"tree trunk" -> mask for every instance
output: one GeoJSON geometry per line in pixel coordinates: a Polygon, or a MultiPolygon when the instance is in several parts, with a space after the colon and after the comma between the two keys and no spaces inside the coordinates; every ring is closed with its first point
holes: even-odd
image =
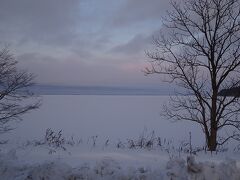
{"type": "Polygon", "coordinates": [[[208,150],[211,151],[216,151],[217,145],[217,120],[216,122],[217,116],[217,93],[216,82],[216,78],[215,73],[214,73],[212,81],[213,83],[213,90],[212,101],[211,118],[210,130],[210,134],[208,142],[208,150]]]}
{"type": "Polygon", "coordinates": [[[211,126],[210,138],[209,136],[208,141],[208,150],[211,151],[216,151],[217,145],[217,131],[215,127],[213,126],[215,125],[211,126]]]}

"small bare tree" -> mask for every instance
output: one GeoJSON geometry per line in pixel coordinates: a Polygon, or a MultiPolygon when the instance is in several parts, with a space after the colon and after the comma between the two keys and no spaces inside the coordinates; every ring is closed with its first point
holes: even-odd
{"type": "Polygon", "coordinates": [[[21,115],[31,110],[38,108],[40,104],[38,100],[34,100],[30,99],[34,94],[29,91],[29,87],[32,85],[32,81],[34,76],[26,71],[17,69],[17,62],[7,47],[0,50],[0,133],[3,133],[13,129],[11,123],[15,120],[21,120],[21,115]]]}
{"type": "Polygon", "coordinates": [[[220,89],[232,88],[240,85],[240,5],[238,0],[185,0],[171,3],[173,9],[164,20],[163,23],[167,31],[162,31],[158,37],[154,37],[155,50],[146,53],[150,59],[151,67],[146,68],[146,74],[151,74],[155,73],[164,75],[166,81],[170,82],[174,82],[179,86],[185,89],[184,93],[179,93],[179,96],[172,97],[170,104],[164,110],[166,116],[175,120],[183,120],[195,122],[200,124],[206,138],[206,143],[210,151],[215,151],[218,145],[222,144],[231,138],[239,139],[240,122],[238,118],[240,111],[239,97],[228,97],[219,95],[220,89]],[[223,138],[219,138],[222,129],[228,133],[223,138]]]}

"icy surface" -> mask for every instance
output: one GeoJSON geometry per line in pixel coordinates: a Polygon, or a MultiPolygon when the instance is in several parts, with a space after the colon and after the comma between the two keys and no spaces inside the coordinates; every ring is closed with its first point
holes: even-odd
{"type": "Polygon", "coordinates": [[[189,136],[189,132],[192,132],[192,138],[194,143],[198,144],[205,140],[201,135],[202,131],[197,124],[186,122],[178,122],[174,123],[167,120],[159,114],[161,114],[162,105],[167,103],[170,97],[166,96],[97,96],[67,95],[46,95],[42,97],[42,106],[37,110],[25,115],[23,121],[17,125],[17,129],[13,132],[6,135],[8,140],[10,138],[16,139],[16,138],[24,140],[38,138],[44,134],[47,128],[52,128],[56,130],[64,129],[64,132],[70,136],[72,135],[86,139],[92,136],[96,135],[105,140],[108,138],[112,140],[125,139],[138,136],[145,128],[150,131],[154,130],[159,136],[177,140],[187,139],[189,136]]]}

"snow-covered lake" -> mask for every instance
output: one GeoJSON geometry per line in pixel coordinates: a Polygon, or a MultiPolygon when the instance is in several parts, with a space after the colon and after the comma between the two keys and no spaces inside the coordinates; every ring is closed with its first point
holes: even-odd
{"type": "Polygon", "coordinates": [[[156,134],[164,138],[179,140],[188,139],[189,137],[189,132],[191,132],[193,141],[197,143],[203,144],[203,140],[202,133],[198,125],[187,122],[171,122],[160,115],[162,110],[162,105],[168,102],[169,98],[168,96],[132,96],[96,95],[43,95],[42,98],[42,105],[39,109],[28,114],[23,117],[24,121],[19,123],[17,129],[8,134],[7,137],[26,139],[31,139],[43,137],[46,129],[51,128],[56,131],[63,130],[64,134],[68,136],[74,135],[75,137],[86,138],[96,135],[103,139],[117,140],[118,139],[125,140],[128,138],[136,138],[145,130],[150,133],[153,129],[156,134]]]}

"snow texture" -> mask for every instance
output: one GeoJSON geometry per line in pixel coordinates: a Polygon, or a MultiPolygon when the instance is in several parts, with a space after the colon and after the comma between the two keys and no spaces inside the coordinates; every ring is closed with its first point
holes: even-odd
{"type": "Polygon", "coordinates": [[[93,164],[83,163],[79,166],[73,167],[58,159],[43,162],[39,163],[29,164],[20,161],[17,156],[15,150],[12,150],[7,153],[0,153],[0,174],[1,180],[84,180],[82,179],[91,180],[110,180],[115,179],[123,180],[127,179],[146,180],[153,180],[157,179],[168,180],[234,180],[240,180],[240,168],[236,166],[236,161],[228,159],[221,163],[205,162],[196,162],[194,156],[188,156],[186,161],[182,158],[172,158],[166,163],[165,167],[161,167],[160,165],[154,169],[144,166],[144,164],[139,164],[135,166],[126,166],[114,160],[114,157],[104,157],[98,160],[93,164]]]}

